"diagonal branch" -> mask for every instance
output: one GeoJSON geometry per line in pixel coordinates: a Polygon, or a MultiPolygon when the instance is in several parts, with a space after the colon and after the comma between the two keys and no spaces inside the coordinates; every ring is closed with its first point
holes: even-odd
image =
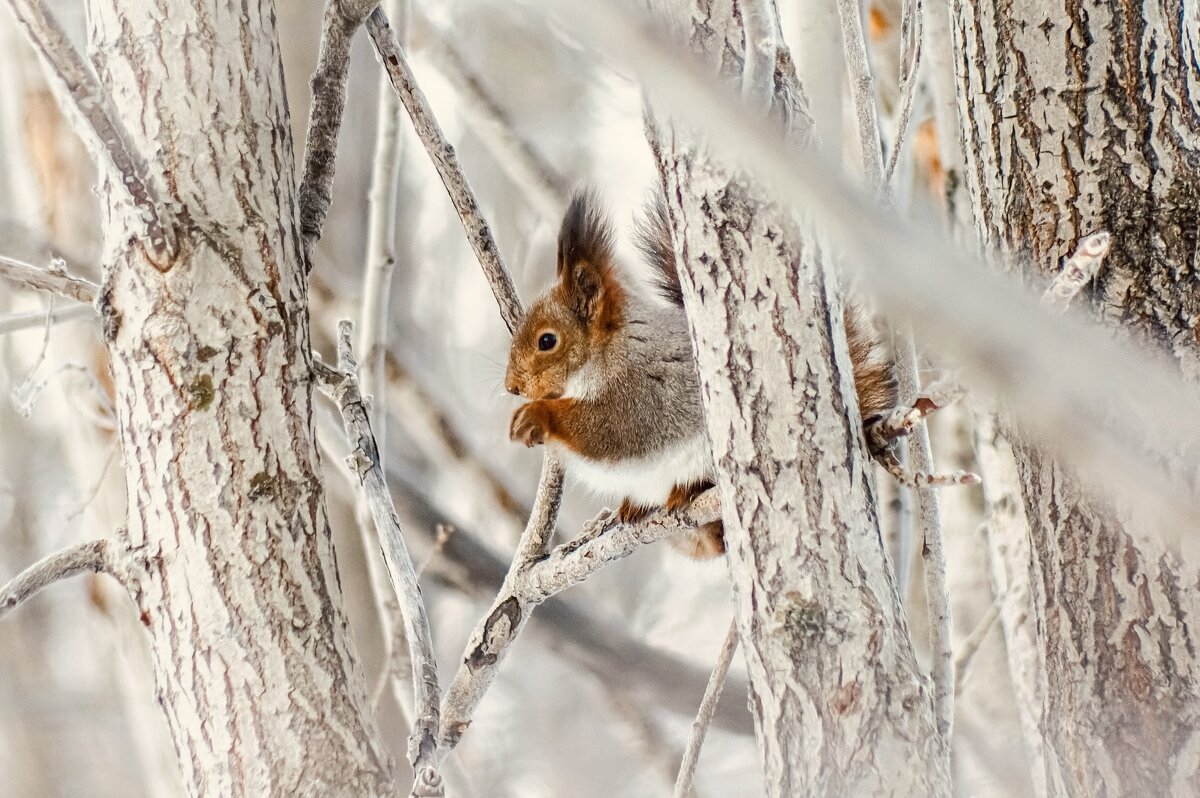
{"type": "Polygon", "coordinates": [[[477,200],[459,165],[454,149],[447,140],[415,78],[382,9],[377,8],[367,21],[367,27],[394,89],[408,112],[416,132],[434,163],[466,231],[468,239],[482,267],[494,294],[504,321],[510,332],[514,331],[522,315],[521,305],[508,271],[503,261],[488,224],[480,212],[477,200]]]}
{"type": "Polygon", "coordinates": [[[71,300],[89,305],[94,303],[98,294],[98,285],[68,273],[64,262],[59,259],[53,259],[48,267],[39,267],[15,259],[0,255],[0,277],[35,290],[47,291],[71,300]]]}
{"type": "Polygon", "coordinates": [[[116,576],[118,571],[106,538],[74,544],[41,560],[26,569],[0,588],[0,620],[16,607],[50,584],[85,572],[104,573],[116,576]]]}
{"type": "Polygon", "coordinates": [[[711,724],[739,641],[736,621],[731,623],[714,668],[695,720],[692,727],[674,788],[674,798],[686,798],[694,793],[694,777],[701,747],[711,724]]]}
{"type": "Polygon", "coordinates": [[[346,461],[360,480],[382,545],[384,556],[399,601],[412,661],[416,710],[408,753],[415,774],[413,796],[443,795],[442,780],[437,763],[437,732],[439,724],[440,691],[431,633],[417,577],[380,464],[378,451],[358,383],[357,366],[352,349],[353,326],[348,320],[339,324],[337,370],[317,362],[313,363],[323,382],[329,386],[342,414],[347,435],[356,448],[346,461]]]}
{"type": "Polygon", "coordinates": [[[85,138],[92,142],[97,155],[102,156],[114,183],[124,186],[135,206],[141,210],[146,221],[146,237],[150,245],[149,260],[160,268],[169,268],[176,250],[175,220],[167,203],[155,187],[147,164],[130,144],[130,138],[108,94],[91,68],[73,46],[63,30],[41,0],[7,0],[20,26],[38,53],[48,73],[59,81],[66,91],[74,110],[86,125],[85,138]]]}

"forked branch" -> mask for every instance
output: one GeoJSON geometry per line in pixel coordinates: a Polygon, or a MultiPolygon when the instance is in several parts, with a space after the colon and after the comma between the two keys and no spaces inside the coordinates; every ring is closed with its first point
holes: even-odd
{"type": "Polygon", "coordinates": [[[431,633],[414,566],[380,464],[378,451],[358,383],[357,367],[352,348],[353,325],[344,320],[339,325],[337,370],[318,362],[314,364],[322,383],[328,386],[342,414],[347,436],[355,447],[346,462],[362,483],[401,609],[412,662],[416,710],[408,753],[415,775],[413,796],[434,796],[443,794],[442,779],[438,769],[437,750],[440,691],[431,633]]]}

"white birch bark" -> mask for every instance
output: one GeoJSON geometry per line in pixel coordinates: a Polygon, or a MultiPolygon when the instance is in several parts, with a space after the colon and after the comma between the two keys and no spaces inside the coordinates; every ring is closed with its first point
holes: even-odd
{"type": "Polygon", "coordinates": [[[293,156],[272,4],[203,0],[183,8],[166,0],[129,5],[96,0],[90,4],[90,47],[101,81],[128,130],[130,143],[145,160],[179,222],[177,254],[165,261],[144,246],[145,222],[120,196],[111,173],[101,181],[106,271],[99,304],[111,360],[129,497],[127,578],[149,636],[158,694],[180,762],[185,786],[191,795],[391,795],[390,767],[375,736],[361,671],[348,635],[325,508],[311,416],[311,369],[304,262],[297,219],[293,156]]]}
{"type": "MultiPolygon", "coordinates": [[[[939,761],[929,691],[917,668],[883,550],[841,319],[841,301],[819,244],[699,147],[690,131],[652,123],[648,125],[664,188],[702,382],[706,422],[714,451],[738,624],[747,664],[757,733],[769,795],[936,795],[948,792],[948,776],[939,761]]],[[[699,0],[691,11],[692,44],[728,78],[739,79],[743,47],[741,21],[735,5],[699,0]]],[[[777,58],[776,88],[782,104],[799,95],[786,57],[777,58]]]]}
{"type": "MultiPolygon", "coordinates": [[[[982,240],[1052,270],[1085,234],[1101,228],[1113,231],[1112,252],[1095,282],[1091,312],[1167,349],[1185,378],[1200,379],[1196,318],[1200,304],[1195,227],[1200,179],[1200,93],[1195,68],[1200,8],[1194,3],[1072,2],[1055,9],[1027,0],[987,10],[956,0],[951,13],[960,122],[966,139],[966,178],[982,240]]],[[[1042,686],[1024,692],[1026,717],[1036,717],[1044,755],[1044,782],[1048,795],[1194,795],[1200,788],[1200,665],[1190,621],[1200,612],[1200,568],[1153,537],[1144,536],[1125,514],[1080,489],[1073,474],[1024,441],[1013,440],[1028,532],[1031,602],[1042,686]]],[[[1181,451],[1170,469],[1194,478],[1196,460],[1181,451]]],[[[1021,625],[1005,624],[1012,648],[1021,625]]]]}

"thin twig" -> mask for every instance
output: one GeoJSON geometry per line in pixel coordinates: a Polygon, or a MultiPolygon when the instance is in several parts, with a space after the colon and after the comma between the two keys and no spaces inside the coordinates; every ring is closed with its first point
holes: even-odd
{"type": "Polygon", "coordinates": [[[49,324],[54,325],[82,318],[95,318],[95,312],[93,308],[87,305],[71,305],[43,311],[8,315],[0,318],[0,336],[49,324]]]}
{"type": "Polygon", "coordinates": [[[16,607],[50,584],[85,572],[117,574],[107,539],[98,539],[74,544],[52,554],[30,566],[0,588],[0,620],[16,607]]]}
{"type": "Polygon", "coordinates": [[[987,637],[995,623],[999,619],[1003,602],[1003,596],[998,596],[985,615],[966,638],[955,660],[955,689],[956,695],[960,693],[964,684],[975,655],[987,637]]]}
{"type": "Polygon", "coordinates": [[[65,263],[58,259],[53,259],[48,267],[40,267],[4,256],[0,256],[0,277],[32,289],[47,291],[72,300],[89,305],[94,302],[98,294],[98,286],[90,281],[74,276],[67,272],[65,263]]]}
{"type": "Polygon", "coordinates": [[[146,223],[146,238],[150,245],[148,258],[156,267],[164,270],[170,267],[177,245],[174,219],[168,205],[156,188],[146,161],[137,153],[108,93],[41,0],[8,0],[20,26],[40,56],[48,74],[63,85],[72,103],[71,108],[85,124],[85,137],[92,141],[97,155],[102,157],[113,184],[124,187],[135,206],[141,210],[146,223]]]}
{"type": "Polygon", "coordinates": [[[324,12],[317,67],[310,81],[311,97],[304,158],[304,168],[298,194],[301,229],[311,265],[311,247],[320,238],[331,201],[336,159],[337,140],[345,108],[349,67],[350,49],[354,35],[368,15],[378,5],[378,0],[327,0],[324,12]]]}
{"type": "Polygon", "coordinates": [[[470,119],[472,129],[491,152],[495,163],[520,187],[534,208],[550,226],[557,226],[569,197],[569,184],[516,129],[510,118],[484,85],[481,78],[469,65],[451,33],[440,29],[423,13],[418,4],[416,18],[422,23],[421,49],[441,75],[454,87],[463,112],[470,119]]]}
{"type": "Polygon", "coordinates": [[[413,668],[415,715],[407,753],[415,775],[413,794],[419,796],[444,794],[437,761],[437,737],[440,695],[436,662],[428,620],[412,560],[379,462],[378,452],[357,380],[357,367],[352,348],[353,326],[349,321],[339,323],[337,371],[319,363],[314,364],[324,381],[330,388],[342,414],[347,436],[356,448],[346,461],[363,486],[401,609],[413,668]]]}
{"type": "Polygon", "coordinates": [[[736,621],[731,623],[707,687],[696,718],[693,722],[674,790],[674,798],[687,798],[693,791],[695,771],[702,745],[712,721],[739,639],[736,621]]]}
{"type": "Polygon", "coordinates": [[[434,163],[466,231],[468,239],[482,267],[494,294],[504,321],[510,333],[516,329],[522,315],[522,309],[509,273],[504,264],[488,224],[481,214],[476,198],[459,165],[454,149],[448,142],[414,76],[382,9],[377,8],[368,19],[367,27],[394,89],[408,112],[416,132],[434,163]]]}
{"type": "Polygon", "coordinates": [[[923,7],[922,0],[904,0],[903,8],[901,38],[902,42],[900,91],[901,103],[894,139],[883,179],[885,184],[894,188],[893,184],[896,168],[908,131],[917,88],[923,47],[923,7]]]}

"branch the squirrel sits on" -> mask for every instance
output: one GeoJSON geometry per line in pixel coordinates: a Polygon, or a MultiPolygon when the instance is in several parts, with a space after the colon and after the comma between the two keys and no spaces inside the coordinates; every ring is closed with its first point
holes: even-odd
{"type": "MultiPolygon", "coordinates": [[[[624,523],[635,523],[656,508],[679,509],[713,485],[714,471],[702,413],[699,375],[693,357],[677,267],[663,203],[652,203],[639,228],[639,243],[668,307],[642,294],[631,280],[620,275],[614,258],[613,231],[593,191],[577,190],[563,218],[558,244],[556,283],[533,303],[513,336],[505,382],[508,392],[531,399],[512,414],[510,438],[528,445],[550,444],[559,448],[570,473],[601,495],[623,499],[617,514],[624,523]]],[[[868,429],[894,413],[898,397],[891,364],[858,309],[848,304],[843,315],[860,412],[868,429]]],[[[698,560],[724,553],[723,526],[718,521],[672,538],[672,546],[698,560]]],[[[938,476],[904,474],[889,448],[892,438],[867,434],[872,455],[900,481],[944,484],[938,476]]]]}

